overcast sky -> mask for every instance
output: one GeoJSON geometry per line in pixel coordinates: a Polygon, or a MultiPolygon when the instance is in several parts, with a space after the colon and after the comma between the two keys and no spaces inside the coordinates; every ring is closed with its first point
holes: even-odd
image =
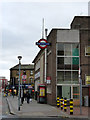
{"type": "Polygon", "coordinates": [[[39,1],[35,2],[35,0],[32,1],[34,2],[27,0],[21,0],[18,2],[15,0],[9,1],[11,0],[2,0],[0,3],[0,48],[0,76],[5,76],[9,81],[10,75],[10,71],[9,69],[17,64],[18,64],[18,60],[17,56],[20,55],[22,56],[22,61],[21,59],[22,64],[31,64],[33,60],[37,54],[40,49],[35,44],[42,36],[42,21],[43,17],[45,22],[45,28],[49,29],[48,30],[48,35],[52,28],[70,28],[70,24],[75,16],[84,16],[88,15],[88,0],[69,1],[69,2],[64,0],[64,2],[56,0],[48,1],[49,2],[44,1],[44,2],[39,1]]]}

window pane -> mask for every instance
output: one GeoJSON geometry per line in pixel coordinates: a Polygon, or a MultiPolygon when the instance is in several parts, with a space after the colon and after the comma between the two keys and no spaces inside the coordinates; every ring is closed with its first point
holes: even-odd
{"type": "Polygon", "coordinates": [[[71,71],[65,71],[65,81],[71,82],[71,71]]]}
{"type": "Polygon", "coordinates": [[[64,82],[64,72],[57,72],[57,82],[58,84],[62,83],[63,80],[64,82]]]}
{"type": "Polygon", "coordinates": [[[71,44],[65,44],[65,56],[71,56],[71,44]]]}
{"type": "Polygon", "coordinates": [[[65,69],[71,69],[71,58],[69,57],[65,57],[64,60],[65,69]]]}
{"type": "Polygon", "coordinates": [[[79,65],[79,57],[73,57],[72,60],[72,64],[75,65],[79,65]]]}
{"type": "Polygon", "coordinates": [[[79,70],[79,57],[73,57],[72,60],[72,70],[79,70]]]}
{"type": "Polygon", "coordinates": [[[74,83],[78,83],[79,82],[78,77],[78,71],[73,71],[72,74],[72,80],[74,83]]]}
{"type": "Polygon", "coordinates": [[[57,69],[64,69],[64,58],[62,57],[58,57],[57,60],[57,69]]]}
{"type": "Polygon", "coordinates": [[[79,45],[77,44],[72,44],[72,56],[79,56],[79,45]]]}
{"type": "Polygon", "coordinates": [[[57,55],[59,55],[63,56],[64,54],[64,45],[62,43],[58,43],[57,46],[57,55]]]}

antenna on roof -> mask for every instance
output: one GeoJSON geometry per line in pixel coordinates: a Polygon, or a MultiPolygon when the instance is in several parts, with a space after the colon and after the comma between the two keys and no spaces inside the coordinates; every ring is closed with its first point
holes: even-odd
{"type": "Polygon", "coordinates": [[[43,17],[42,24],[42,39],[44,39],[44,19],[43,17]]]}

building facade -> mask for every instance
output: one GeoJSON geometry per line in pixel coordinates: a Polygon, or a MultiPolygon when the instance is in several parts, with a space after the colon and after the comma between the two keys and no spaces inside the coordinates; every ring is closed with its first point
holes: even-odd
{"type": "MultiPolygon", "coordinates": [[[[44,50],[40,50],[39,52],[33,61],[34,65],[35,77],[34,81],[35,85],[35,94],[37,97],[37,88],[39,84],[45,84],[44,77],[45,79],[45,75],[44,71],[46,70],[44,68],[45,64],[44,66],[45,60],[45,51],[44,50]]],[[[37,99],[37,98],[36,97],[36,99],[37,99]]]]}
{"type": "Polygon", "coordinates": [[[0,89],[5,89],[5,88],[8,84],[8,80],[4,77],[0,77],[0,89]]]}
{"type": "Polygon", "coordinates": [[[84,105],[84,97],[87,96],[88,96],[89,103],[88,103],[90,107],[90,25],[89,20],[90,22],[90,16],[76,16],[73,20],[71,24],[71,29],[78,29],[80,33],[80,63],[81,73],[82,85],[82,89],[83,103],[84,105]]]}
{"type": "MultiPolygon", "coordinates": [[[[34,87],[34,65],[32,64],[21,64],[21,68],[20,77],[20,83],[22,83],[23,84],[25,88],[32,87],[34,87]]],[[[10,85],[13,86],[18,87],[18,83],[19,73],[19,64],[11,68],[10,69],[10,85]]]]}
{"type": "MultiPolygon", "coordinates": [[[[45,52],[44,50],[40,50],[40,51],[35,58],[33,62],[35,64],[35,68],[36,67],[38,63],[37,61],[39,60],[39,67],[38,71],[40,71],[40,70],[43,65],[43,74],[40,73],[38,78],[39,84],[41,81],[40,77],[42,76],[43,82],[46,85],[47,89],[47,103],[52,105],[56,105],[56,100],[57,96],[62,97],[64,98],[65,96],[68,100],[72,97],[74,101],[74,105],[79,105],[80,103],[80,87],[79,74],[79,70],[81,70],[81,76],[83,88],[82,89],[82,98],[87,95],[89,98],[90,96],[90,76],[89,72],[90,66],[89,62],[90,48],[89,41],[90,43],[89,26],[88,22],[90,18],[90,17],[80,16],[75,16],[71,24],[71,28],[69,29],[52,29],[48,36],[47,37],[47,41],[52,45],[47,47],[47,81],[49,78],[50,82],[45,82],[44,77],[45,54],[45,52]],[[43,55],[43,59],[42,63],[41,63],[41,59],[43,55]]],[[[37,70],[35,70],[35,75],[37,72],[37,70]]],[[[36,82],[36,77],[35,80],[36,82]]]]}

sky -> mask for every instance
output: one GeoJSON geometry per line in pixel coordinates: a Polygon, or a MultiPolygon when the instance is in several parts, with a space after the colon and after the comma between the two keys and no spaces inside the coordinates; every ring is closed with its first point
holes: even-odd
{"type": "Polygon", "coordinates": [[[66,0],[61,1],[59,0],[41,0],[43,1],[37,0],[1,0],[0,3],[0,76],[5,76],[9,81],[10,77],[10,68],[11,68],[18,64],[18,62],[19,62],[17,57],[20,55],[22,56],[21,63],[24,64],[32,64],[32,62],[39,51],[41,49],[36,46],[35,43],[42,38],[42,21],[44,17],[44,28],[47,28],[48,30],[48,34],[50,33],[51,29],[56,28],[66,28],[66,29],[70,28],[70,24],[75,16],[87,16],[88,14],[88,0],[66,0]]]}

